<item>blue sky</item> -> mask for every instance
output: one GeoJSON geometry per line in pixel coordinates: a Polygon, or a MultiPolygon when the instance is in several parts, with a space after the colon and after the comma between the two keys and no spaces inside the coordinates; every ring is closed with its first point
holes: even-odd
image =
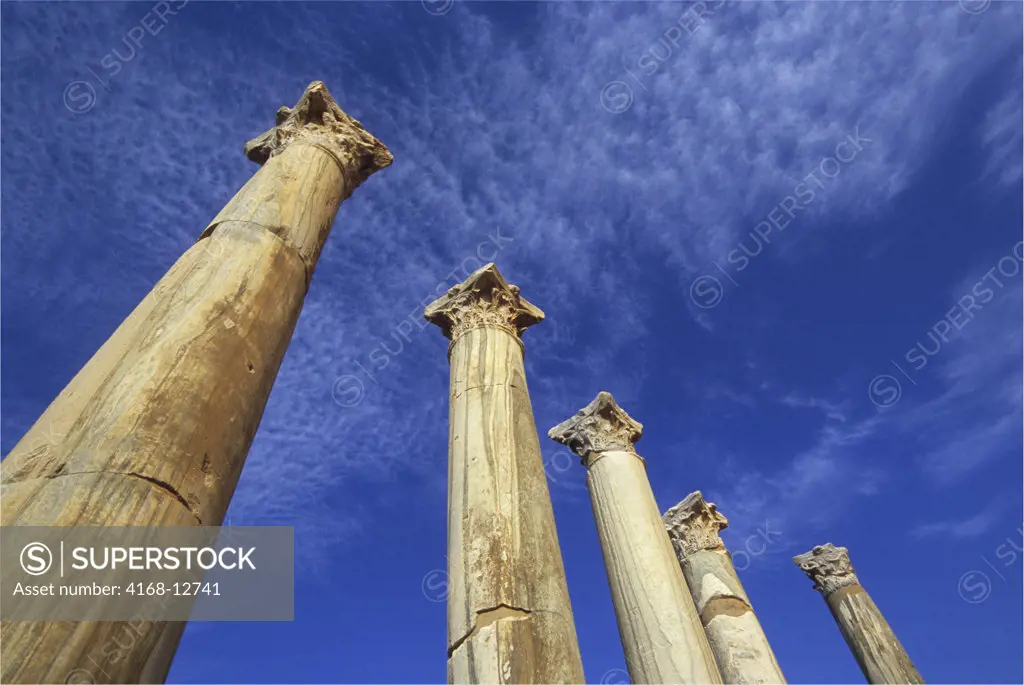
{"type": "MultiPolygon", "coordinates": [[[[496,249],[499,268],[548,318],[524,334],[531,396],[541,435],[606,389],[646,430],[638,445],[662,510],[699,488],[732,522],[724,536],[785,675],[793,682],[855,682],[863,680],[824,603],[790,557],[827,541],[848,547],[857,572],[928,682],[1018,682],[1022,676],[1021,175],[1021,6],[1005,2],[727,2],[695,19],[688,3],[204,3],[175,1],[159,21],[149,3],[4,3],[2,10],[2,446],[4,454],[253,172],[241,145],[268,128],[279,105],[293,105],[309,81],[323,79],[341,106],[392,150],[396,163],[368,180],[341,208],[230,509],[232,524],[296,526],[296,621],[189,625],[171,672],[172,682],[439,682],[445,679],[445,555],[447,340],[420,321],[421,303],[450,275],[469,272],[496,249]]],[[[544,437],[542,445],[588,681],[622,682],[624,664],[581,465],[544,437]]]]}

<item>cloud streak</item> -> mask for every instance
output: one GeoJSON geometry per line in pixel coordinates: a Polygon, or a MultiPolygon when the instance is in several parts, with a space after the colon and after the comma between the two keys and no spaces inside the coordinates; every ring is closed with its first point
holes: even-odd
{"type": "MultiPolygon", "coordinates": [[[[4,233],[5,265],[5,315],[43,348],[63,349],[66,333],[41,329],[39,312],[58,320],[72,307],[112,313],[97,321],[79,321],[76,334],[95,349],[254,170],[240,156],[241,143],[269,127],[277,106],[292,103],[308,80],[324,79],[341,105],[391,148],[397,161],[345,202],[322,258],[231,507],[235,523],[294,522],[338,541],[360,530],[360,507],[349,496],[364,482],[386,482],[411,491],[443,482],[447,386],[446,342],[432,329],[411,333],[385,373],[369,382],[358,406],[340,406],[331,395],[334,384],[421,308],[425,297],[494,230],[512,238],[498,265],[549,317],[525,338],[533,402],[541,429],[565,417],[600,389],[611,389],[626,403],[644,387],[643,341],[658,329],[649,319],[660,303],[651,291],[670,291],[682,311],[691,281],[727,253],[856,126],[871,132],[872,147],[809,207],[801,233],[824,233],[830,216],[869,216],[911,183],[932,143],[937,124],[926,113],[948,109],[968,84],[1019,43],[1015,7],[1001,5],[973,17],[946,3],[725,3],[648,75],[628,112],[613,115],[601,105],[602,87],[654,47],[679,20],[680,6],[669,4],[554,3],[531,6],[524,34],[508,34],[486,6],[461,2],[442,16],[426,16],[417,3],[242,5],[237,9],[260,38],[257,46],[221,40],[223,9],[195,3],[145,49],[85,116],[69,113],[62,102],[63,86],[140,20],[134,8],[68,6],[58,15],[28,4],[7,11],[3,63],[23,65],[4,85],[4,119],[18,122],[26,145],[5,148],[4,214],[21,218],[4,233]],[[648,289],[645,276],[655,267],[678,275],[678,281],[648,289]],[[74,290],[28,285],[45,271],[74,290]],[[55,206],[76,206],[79,235],[55,206]],[[220,64],[248,65],[225,77],[220,64]],[[301,52],[288,41],[304,35],[301,52]]],[[[759,501],[807,503],[826,485],[856,472],[836,454],[868,438],[881,418],[847,419],[842,428],[823,429],[816,445],[760,482],[744,481],[726,498],[754,517],[759,501]]],[[[23,431],[45,403],[18,382],[5,384],[5,427],[23,431]]],[[[1007,138],[997,124],[1012,117],[998,108],[984,138],[994,144],[1007,138]]],[[[812,405],[838,423],[845,414],[824,401],[812,405]]],[[[65,359],[52,385],[82,364],[65,359]]],[[[784,258],[800,259],[796,240],[784,258]]]]}

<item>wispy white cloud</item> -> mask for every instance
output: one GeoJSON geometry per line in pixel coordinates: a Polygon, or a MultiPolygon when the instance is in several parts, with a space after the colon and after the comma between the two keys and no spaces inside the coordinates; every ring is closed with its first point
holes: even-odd
{"type": "MultiPolygon", "coordinates": [[[[503,273],[548,314],[548,320],[525,335],[531,388],[541,430],[585,404],[599,389],[611,389],[626,406],[645,381],[636,370],[652,307],[639,283],[651,264],[677,269],[680,281],[665,286],[683,293],[694,276],[735,247],[738,240],[857,125],[873,140],[869,153],[848,168],[805,217],[807,230],[821,230],[826,215],[867,215],[907,185],[929,151],[938,117],[999,55],[1018,46],[1019,8],[998,3],[982,16],[968,16],[951,3],[728,3],[635,89],[632,108],[616,116],[601,107],[600,92],[662,38],[682,10],[675,4],[548,3],[532,6],[531,34],[511,38],[481,4],[461,3],[443,18],[424,15],[417,2],[392,6],[309,4],[239,6],[262,29],[257,46],[221,40],[202,3],[192,3],[152,44],[92,113],[70,117],[59,100],[62,87],[139,19],[131,8],[67,6],[59,16],[20,8],[22,32],[5,44],[4,60],[30,60],[47,78],[4,79],[5,113],[16,117],[28,146],[5,150],[5,202],[38,219],[33,227],[6,226],[4,247],[25,271],[63,270],[62,281],[90,285],[71,292],[25,286],[21,307],[58,311],[69,304],[126,313],[255,169],[240,157],[241,142],[270,126],[277,106],[292,103],[310,80],[323,78],[341,105],[393,150],[396,164],[370,180],[343,207],[322,258],[232,505],[237,523],[292,521],[328,528],[340,537],[358,530],[360,516],[344,495],[365,479],[423,486],[442,503],[447,387],[446,343],[434,328],[418,329],[376,379],[364,378],[365,396],[356,407],[338,407],[331,386],[384,339],[496,228],[514,239],[498,261],[503,273]],[[80,265],[60,251],[69,228],[49,209],[55,196],[80,208],[80,226],[112,226],[101,238],[104,258],[80,265]],[[191,42],[204,46],[204,59],[181,66],[191,42]],[[246,64],[225,83],[221,64],[246,64]],[[398,50],[401,58],[380,66],[381,50],[398,50]],[[373,37],[362,35],[368,15],[378,22],[373,37]],[[58,173],[46,176],[39,150],[58,173]],[[51,148],[51,136],[67,142],[61,150],[51,148]]],[[[726,498],[740,515],[762,501],[793,507],[834,504],[826,485],[866,473],[838,456],[868,438],[882,419],[847,419],[841,428],[823,430],[817,444],[778,472],[746,476],[726,498]]],[[[793,395],[789,406],[812,406],[841,423],[842,407],[793,395]]]]}
{"type": "Polygon", "coordinates": [[[802,408],[815,409],[821,411],[828,419],[842,423],[846,421],[848,408],[846,403],[836,403],[820,398],[801,395],[795,392],[791,392],[780,399],[780,402],[786,406],[794,408],[802,408]]]}
{"type": "MultiPolygon", "coordinates": [[[[782,396],[784,406],[820,408],[834,422],[821,428],[816,442],[782,467],[773,469],[748,468],[759,461],[750,454],[741,463],[748,465],[719,498],[733,516],[749,525],[769,515],[783,526],[798,520],[804,528],[822,527],[839,515],[856,497],[878,494],[894,477],[893,468],[903,474],[903,465],[910,465],[930,483],[945,489],[1001,458],[1019,460],[1022,423],[1021,326],[1022,296],[1018,281],[1009,285],[946,344],[917,377],[930,373],[939,390],[929,395],[925,389],[907,384],[899,403],[853,420],[848,404],[790,394],[782,396]],[[905,452],[911,444],[915,457],[905,460],[890,447],[897,439],[905,452]],[[887,464],[884,457],[898,460],[887,464]]],[[[934,529],[963,535],[990,520],[996,514],[988,512],[956,528],[950,523],[934,529]]],[[[972,276],[950,289],[952,303],[957,301],[978,279],[972,276]]]]}
{"type": "MultiPolygon", "coordinates": [[[[1022,424],[1022,381],[1021,348],[1022,293],[1019,280],[1010,283],[951,339],[919,373],[933,372],[941,382],[941,391],[925,401],[910,405],[905,413],[893,410],[894,428],[918,439],[921,451],[917,462],[924,475],[939,485],[953,485],[961,477],[991,463],[999,457],[1013,454],[1018,458],[1022,424]]],[[[971,277],[952,290],[954,301],[968,291],[977,278],[971,277]]]]}
{"type": "Polygon", "coordinates": [[[983,510],[966,518],[961,519],[928,523],[917,525],[910,532],[911,538],[924,539],[935,537],[947,537],[957,539],[970,539],[984,534],[996,523],[1001,508],[991,504],[983,510]]]}
{"type": "Polygon", "coordinates": [[[718,503],[740,529],[750,528],[767,518],[785,530],[807,530],[825,528],[857,497],[875,495],[888,480],[886,470],[877,464],[865,463],[860,448],[877,434],[885,420],[876,415],[845,425],[824,427],[811,447],[800,452],[781,468],[767,469],[757,467],[753,454],[742,460],[743,467],[726,490],[715,494],[718,503]]]}
{"type": "MultiPolygon", "coordinates": [[[[1020,88],[1010,88],[1006,95],[995,104],[985,116],[980,128],[981,141],[988,154],[984,176],[988,178],[993,178],[1003,185],[1013,187],[1019,186],[1022,176],[1022,126],[1024,119],[1022,109],[1022,92],[1020,88]]],[[[1018,63],[1016,71],[1020,73],[1024,65],[1018,63]]]]}

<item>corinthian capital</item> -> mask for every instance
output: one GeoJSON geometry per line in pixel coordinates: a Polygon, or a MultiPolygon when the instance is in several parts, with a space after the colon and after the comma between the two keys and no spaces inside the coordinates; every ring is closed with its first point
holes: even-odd
{"type": "Polygon", "coordinates": [[[662,520],[678,554],[684,557],[702,550],[724,549],[724,545],[718,532],[728,526],[728,519],[718,511],[715,504],[705,501],[700,491],[695,491],[665,513],[662,520]]]}
{"type": "Polygon", "coordinates": [[[466,331],[478,327],[496,327],[507,331],[518,338],[527,327],[543,320],[544,312],[520,296],[519,288],[506,281],[493,263],[489,263],[473,273],[463,282],[449,289],[447,293],[427,306],[424,312],[425,319],[441,328],[444,335],[453,341],[466,331]]]}
{"type": "Polygon", "coordinates": [[[315,81],[309,85],[293,108],[281,107],[277,112],[275,126],[260,136],[245,143],[245,154],[252,161],[262,165],[296,141],[316,146],[331,155],[337,160],[351,187],[355,187],[373,173],[390,165],[394,158],[384,145],[364,129],[360,122],[349,116],[340,108],[322,82],[315,81]]]}
{"type": "Polygon", "coordinates": [[[815,584],[814,588],[826,596],[843,587],[859,584],[850,561],[847,548],[843,547],[836,547],[829,542],[824,545],[816,546],[810,551],[794,557],[793,561],[802,568],[815,584]]]}
{"type": "Polygon", "coordinates": [[[643,426],[619,407],[610,393],[601,391],[593,401],[572,417],[552,428],[548,432],[548,437],[567,446],[587,464],[590,454],[611,451],[626,451],[636,453],[633,445],[642,435],[643,426]]]}

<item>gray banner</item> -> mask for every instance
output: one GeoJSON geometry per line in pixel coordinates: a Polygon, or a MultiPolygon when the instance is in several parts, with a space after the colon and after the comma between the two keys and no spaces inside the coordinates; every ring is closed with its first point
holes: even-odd
{"type": "Polygon", "coordinates": [[[0,526],[0,621],[291,621],[294,617],[294,530],[290,527],[54,527],[0,526]]]}

